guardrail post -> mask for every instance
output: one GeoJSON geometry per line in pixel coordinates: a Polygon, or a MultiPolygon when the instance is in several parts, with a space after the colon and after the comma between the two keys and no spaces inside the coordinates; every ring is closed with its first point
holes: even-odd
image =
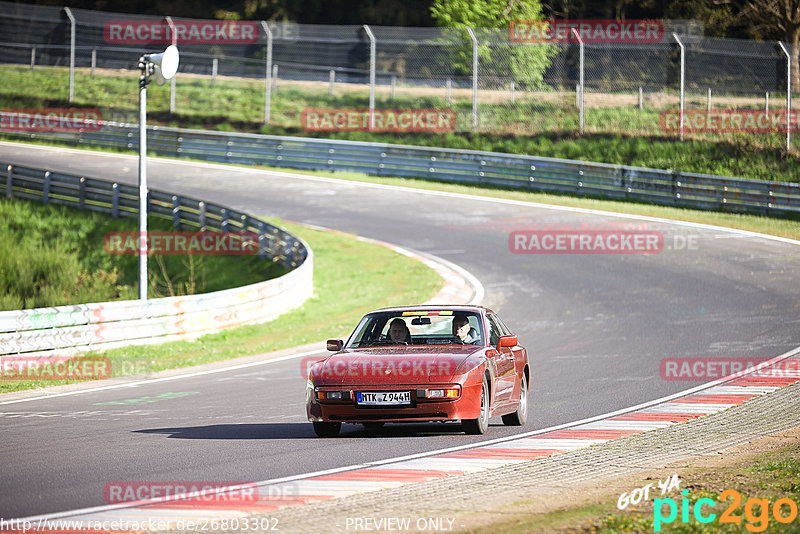
{"type": "Polygon", "coordinates": [[[473,73],[472,80],[473,90],[472,113],[472,125],[473,131],[477,129],[478,119],[478,70],[479,66],[478,57],[478,41],[471,27],[467,27],[468,33],[472,41],[473,47],[473,63],[472,67],[473,73]]]}
{"type": "Polygon", "coordinates": [[[514,80],[510,80],[510,103],[513,104],[515,103],[515,84],[514,80]]]}
{"type": "Polygon", "coordinates": [[[335,72],[332,68],[329,72],[329,89],[328,93],[330,97],[334,95],[335,73],[335,72]]]}
{"type": "Polygon", "coordinates": [[[79,209],[85,209],[86,189],[86,177],[81,177],[79,181],[79,209]]]}
{"type": "Polygon", "coordinates": [[[215,85],[218,71],[218,58],[214,57],[212,60],[212,76],[211,85],[213,86],[215,85]]]}
{"type": "Polygon", "coordinates": [[[680,140],[684,140],[684,125],[685,103],[685,48],[683,44],[676,33],[672,33],[673,37],[679,46],[680,48],[680,140]]]}
{"type": "Polygon", "coordinates": [[[765,94],[765,114],[768,115],[769,115],[769,92],[768,90],[765,94]]]}
{"type": "Polygon", "coordinates": [[[49,200],[49,196],[51,181],[51,175],[50,171],[46,171],[44,175],[43,194],[43,203],[47,203],[49,200]]]}
{"type": "Polygon", "coordinates": [[[91,58],[91,76],[93,77],[95,76],[96,62],[96,55],[97,51],[96,49],[92,49],[91,58]]]}
{"type": "Polygon", "coordinates": [[[271,86],[272,82],[271,78],[272,66],[272,59],[273,37],[271,30],[265,21],[261,20],[261,26],[267,37],[267,44],[265,70],[265,102],[264,123],[269,125],[271,112],[271,86]]]}
{"type": "Polygon", "coordinates": [[[9,164],[7,168],[6,196],[7,199],[11,199],[13,196],[12,181],[13,183],[13,165],[9,164]]]}
{"type": "Polygon", "coordinates": [[[392,74],[391,81],[391,99],[393,100],[395,99],[396,87],[396,76],[392,74]]]}
{"type": "Polygon", "coordinates": [[[792,64],[791,56],[784,43],[779,41],[778,44],[785,55],[787,59],[787,102],[786,106],[787,110],[786,120],[787,128],[787,141],[786,145],[787,153],[791,148],[791,124],[792,120],[791,109],[791,62],[792,64]]]}
{"type": "Polygon", "coordinates": [[[370,131],[374,129],[375,88],[375,73],[376,51],[376,41],[374,35],[368,25],[364,24],[363,27],[370,41],[370,56],[369,79],[369,129],[370,131]]]}
{"type": "Polygon", "coordinates": [[[30,70],[34,70],[35,65],[36,55],[37,48],[35,46],[31,48],[31,53],[30,70]]]}
{"type": "Polygon", "coordinates": [[[204,231],[206,224],[206,207],[205,202],[200,201],[199,204],[199,209],[198,220],[200,227],[200,231],[204,231]]]}
{"type": "Polygon", "coordinates": [[[222,210],[221,208],[221,223],[220,227],[223,232],[227,232],[228,230],[228,225],[229,221],[228,210],[223,208],[222,210]]]}
{"type": "Polygon", "coordinates": [[[258,223],[259,233],[259,257],[263,258],[267,256],[267,249],[266,244],[267,240],[266,229],[265,225],[262,221],[258,223]]]}
{"type": "Polygon", "coordinates": [[[584,79],[584,43],[579,34],[576,28],[572,28],[572,32],[578,41],[579,45],[579,87],[578,91],[579,105],[579,131],[581,135],[584,133],[584,92],[585,88],[584,79]]]}
{"type": "Polygon", "coordinates": [[[173,206],[172,210],[173,226],[176,229],[180,229],[180,222],[181,202],[180,197],[173,195],[172,198],[172,202],[173,206]]]}
{"type": "Polygon", "coordinates": [[[119,217],[119,187],[117,183],[113,183],[112,188],[112,215],[115,219],[119,217]]]}
{"type": "Polygon", "coordinates": [[[75,58],[76,21],[69,7],[63,7],[64,10],[70,22],[70,63],[69,86],[69,102],[72,103],[74,98],[74,80],[75,58]]]}

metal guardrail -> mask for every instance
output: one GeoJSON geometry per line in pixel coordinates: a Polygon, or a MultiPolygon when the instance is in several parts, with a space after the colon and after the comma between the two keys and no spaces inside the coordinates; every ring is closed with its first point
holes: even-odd
{"type": "MultiPolygon", "coordinates": [[[[302,304],[313,292],[313,255],[311,249],[298,238],[279,228],[246,214],[202,201],[151,190],[149,194],[150,214],[172,220],[175,229],[213,230],[256,233],[259,237],[259,254],[267,260],[278,261],[292,270],[280,277],[242,287],[204,294],[133,301],[119,301],[0,312],[0,355],[19,354],[27,356],[57,353],[61,355],[96,349],[190,338],[238,325],[267,321],[302,304]]],[[[0,193],[9,198],[21,198],[68,205],[121,217],[138,215],[138,189],[129,185],[0,163],[5,171],[0,174],[0,193]]]]}
{"type": "MultiPolygon", "coordinates": [[[[681,207],[780,216],[800,214],[800,184],[765,181],[561,159],[499,153],[351,141],[179,129],[148,126],[148,150],[158,155],[249,165],[254,164],[301,169],[338,171],[349,170],[375,175],[430,179],[452,182],[507,187],[533,191],[563,193],[681,207]]],[[[72,143],[79,145],[138,151],[138,124],[105,123],[101,130],[66,133],[2,133],[7,136],[72,143]]]]}

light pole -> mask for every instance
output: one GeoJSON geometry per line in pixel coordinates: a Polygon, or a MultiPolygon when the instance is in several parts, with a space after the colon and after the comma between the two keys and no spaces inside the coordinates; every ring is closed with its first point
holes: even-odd
{"type": "Polygon", "coordinates": [[[147,261],[147,220],[148,208],[146,162],[146,87],[153,77],[159,85],[163,85],[166,81],[174,77],[177,71],[179,63],[179,54],[176,46],[170,45],[163,53],[155,54],[146,54],[140,57],[138,65],[141,72],[139,82],[139,217],[139,299],[146,303],[148,294],[147,261]]]}

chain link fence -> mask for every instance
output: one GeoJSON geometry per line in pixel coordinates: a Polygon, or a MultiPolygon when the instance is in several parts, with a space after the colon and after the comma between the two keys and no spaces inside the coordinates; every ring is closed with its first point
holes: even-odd
{"type": "MultiPolygon", "coordinates": [[[[219,104],[199,113],[222,116],[228,113],[226,105],[241,98],[248,112],[233,119],[301,129],[304,109],[452,109],[455,113],[454,131],[526,135],[549,132],[564,134],[601,133],[699,138],[756,135],[763,146],[785,147],[791,133],[704,132],[696,129],[691,112],[739,109],[763,110],[769,113],[786,113],[789,106],[787,88],[792,83],[789,62],[791,48],[789,44],[703,37],[701,28],[689,21],[663,21],[663,37],[656,43],[594,43],[573,39],[557,42],[519,42],[510,38],[508,29],[419,28],[309,25],[268,22],[248,22],[251,39],[236,39],[222,31],[198,40],[188,31],[177,42],[181,56],[179,73],[171,89],[169,105],[155,97],[150,111],[180,113],[197,94],[215,85],[231,87],[219,104]],[[680,122],[669,123],[668,113],[678,114],[680,122]]],[[[17,69],[17,75],[52,67],[70,69],[70,77],[52,93],[54,100],[69,95],[70,101],[91,103],[95,92],[109,87],[88,84],[88,79],[122,75],[131,78],[130,91],[115,96],[119,113],[135,122],[137,63],[143,53],[162,51],[167,40],[154,38],[153,28],[166,25],[165,18],[0,2],[0,52],[7,69],[17,69]],[[128,34],[129,39],[109,39],[109,26],[151,29],[147,35],[128,34]]],[[[207,21],[175,20],[178,25],[200,27],[207,21]]]]}

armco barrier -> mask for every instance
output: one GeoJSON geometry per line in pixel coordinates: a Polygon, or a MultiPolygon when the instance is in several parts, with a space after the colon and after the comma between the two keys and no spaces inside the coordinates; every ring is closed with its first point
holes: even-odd
{"type": "MultiPolygon", "coordinates": [[[[237,325],[268,321],[298,306],[311,296],[313,288],[313,255],[311,249],[299,239],[281,229],[250,216],[212,204],[150,190],[150,214],[172,219],[175,229],[215,230],[237,232],[253,232],[259,234],[260,256],[281,263],[292,270],[280,277],[251,285],[206,294],[131,301],[122,301],[0,312],[0,355],[19,354],[25,355],[70,354],[90,350],[191,338],[237,325]]],[[[115,216],[138,216],[138,189],[132,186],[41,170],[3,164],[4,171],[0,177],[0,190],[9,198],[24,198],[68,205],[109,213],[115,216]]]]}
{"type": "MultiPolygon", "coordinates": [[[[160,127],[148,127],[148,151],[160,155],[241,164],[255,164],[311,170],[353,170],[375,175],[430,179],[461,183],[493,185],[535,191],[565,193],[700,209],[753,213],[765,215],[797,215],[800,211],[800,184],[754,180],[561,159],[497,153],[351,141],[218,132],[160,127]]],[[[7,136],[66,142],[81,145],[138,151],[138,125],[109,123],[99,130],[68,133],[3,133],[7,136]]]]}

